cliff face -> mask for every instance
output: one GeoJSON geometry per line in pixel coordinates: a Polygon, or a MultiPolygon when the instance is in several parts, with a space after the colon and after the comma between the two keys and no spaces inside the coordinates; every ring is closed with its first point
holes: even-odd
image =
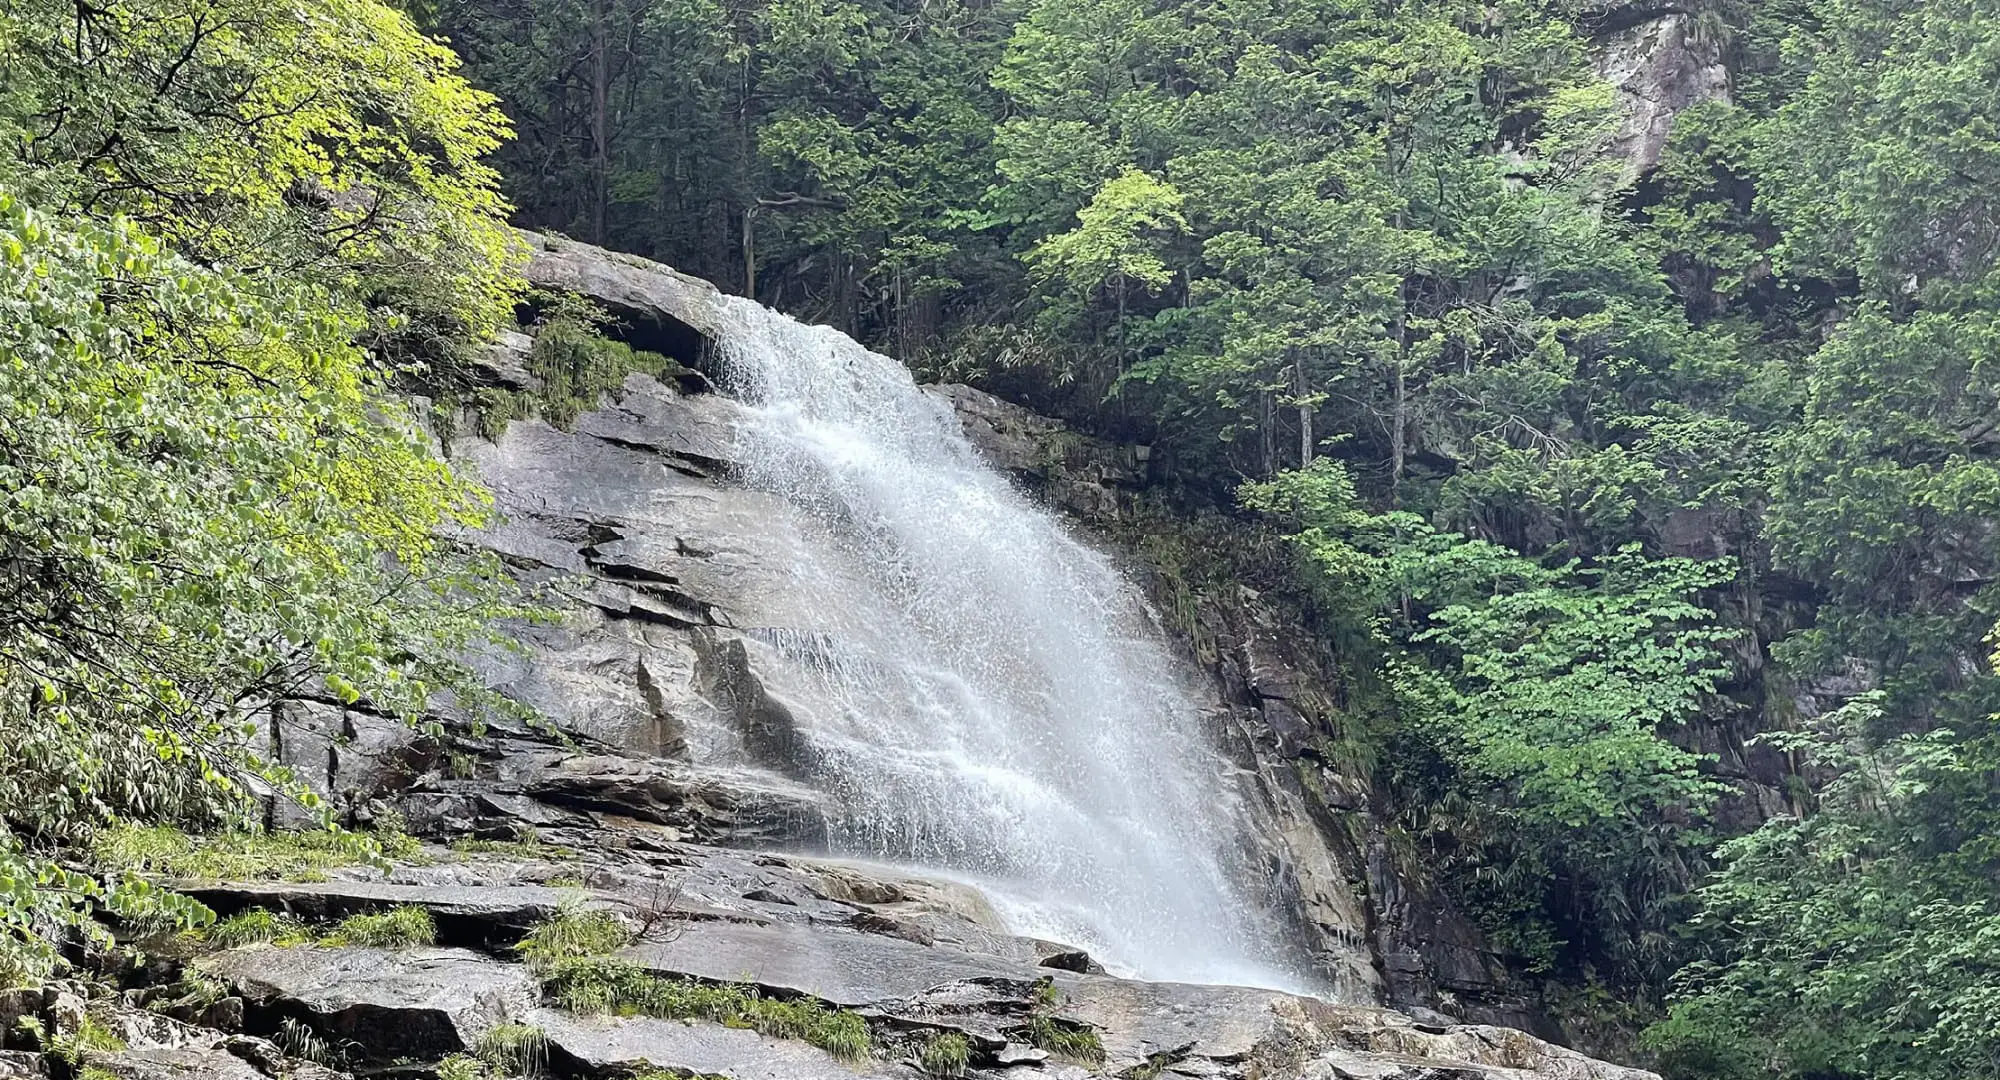
{"type": "Polygon", "coordinates": [[[1590,35],[1597,74],[1616,87],[1625,119],[1610,152],[1625,161],[1629,177],[1636,177],[1658,165],[1677,114],[1701,103],[1730,100],[1730,76],[1723,57],[1722,31],[1713,21],[1703,17],[1699,3],[1607,3],[1586,12],[1579,25],[1590,35]]]}
{"type": "MultiPolygon", "coordinates": [[[[189,958],[180,984],[212,988],[198,1001],[114,1015],[128,1049],[92,1053],[89,1063],[117,1077],[343,1075],[339,1068],[413,1067],[533,1030],[540,1069],[564,1077],[622,1077],[649,1070],[746,1078],[1002,1076],[1015,1080],[1117,1076],[1643,1080],[1648,1074],[1593,1060],[1518,1031],[1380,1004],[1479,979],[1479,953],[1441,936],[1419,944],[1418,906],[1371,844],[1364,793],[1329,800],[1325,786],[1346,783],[1302,759],[1317,676],[1293,663],[1281,624],[1252,597],[1214,610],[1213,734],[1225,762],[1248,775],[1262,872],[1276,881],[1323,976],[1326,997],[1116,978],[1076,948],[1011,933],[983,894],[967,885],[817,855],[843,798],[792,776],[803,710],[823,706],[785,684],[786,662],[836,651],[787,572],[797,508],[742,481],[742,406],[691,377],[677,387],[637,375],[567,432],[533,420],[513,423],[495,440],[457,439],[451,452],[490,486],[506,521],[480,538],[526,578],[562,582],[574,605],[562,625],[518,628],[519,648],[479,659],[490,684],[540,710],[549,729],[447,724],[441,738],[329,702],[291,702],[272,718],[273,751],[357,825],[396,825],[428,843],[390,866],[342,868],[315,882],[216,882],[187,887],[222,914],[263,907],[317,920],[410,905],[430,911],[438,940],[418,948],[259,945],[189,958]],[[618,979],[727,984],[751,998],[788,1001],[813,1023],[624,1008],[586,1009],[512,948],[530,927],[575,910],[609,913],[632,931],[616,958],[618,979]],[[318,1044],[338,1069],[287,1062],[318,1044]]],[[[984,455],[1086,521],[1116,522],[1141,474],[1142,452],[1076,438],[1040,418],[963,387],[938,388],[984,455]]],[[[610,307],[633,337],[700,363],[707,287],[656,267],[567,243],[546,245],[530,273],[543,285],[576,290],[610,307]]],[[[488,358],[494,372],[525,377],[517,340],[488,358]]],[[[130,1006],[168,1001],[159,987],[133,992],[130,1006]]],[[[26,1013],[64,1008],[37,998],[26,1013]]]]}

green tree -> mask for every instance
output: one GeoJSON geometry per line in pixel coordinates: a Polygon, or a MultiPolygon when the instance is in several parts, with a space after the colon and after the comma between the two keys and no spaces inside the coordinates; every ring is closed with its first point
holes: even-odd
{"type": "Polygon", "coordinates": [[[1702,908],[1693,922],[1709,953],[1682,973],[1671,1015],[1647,1033],[1670,1076],[1727,1079],[1738,1077],[1968,1077],[1992,1075],[2000,1062],[2000,905],[1999,792],[1992,779],[2000,765],[2000,724],[1984,719],[1881,740],[1883,696],[1860,697],[1805,731],[1766,735],[1775,747],[1801,755],[1822,780],[1806,813],[1776,819],[1721,848],[1722,870],[1701,892],[1702,908]]]}
{"type": "Polygon", "coordinates": [[[243,822],[272,790],[316,809],[316,800],[260,754],[254,732],[278,700],[315,696],[419,723],[445,692],[469,714],[498,704],[456,659],[490,638],[493,618],[536,616],[495,560],[448,538],[487,520],[487,496],[440,461],[390,385],[421,366],[447,380],[462,348],[486,339],[519,291],[494,173],[481,161],[505,130],[488,97],[455,78],[452,55],[373,0],[323,0],[299,8],[134,1],[82,7],[27,3],[0,15],[6,70],[0,100],[0,480],[0,734],[11,750],[0,792],[0,965],[9,981],[45,973],[67,939],[103,940],[89,918],[95,908],[188,921],[203,911],[136,881],[93,881],[83,842],[113,820],[201,826],[243,822]]]}

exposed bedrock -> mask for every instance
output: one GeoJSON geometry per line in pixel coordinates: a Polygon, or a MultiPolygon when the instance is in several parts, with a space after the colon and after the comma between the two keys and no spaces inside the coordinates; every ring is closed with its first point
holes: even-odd
{"type": "MultiPolygon", "coordinates": [[[[1645,1076],[1482,1021],[1529,1022],[1509,1006],[1481,942],[1385,854],[1366,788],[1324,761],[1326,682],[1285,623],[1250,594],[1203,613],[1218,659],[1184,662],[1207,696],[1204,719],[1214,780],[1241,801],[1248,840],[1234,861],[1288,927],[1324,1001],[1285,992],[1117,979],[1075,944],[1021,935],[979,889],[917,872],[828,857],[831,838],[851,823],[853,793],[827,789],[803,729],[837,707],[814,672],[895,659],[857,649],[845,630],[870,613],[820,611],[794,578],[809,529],[800,509],[742,476],[745,406],[722,394],[636,376],[566,432],[535,420],[512,423],[497,441],[459,439],[450,452],[492,489],[505,521],[480,538],[527,578],[564,581],[574,612],[563,625],[520,628],[521,647],[476,658],[491,685],[538,708],[557,731],[454,726],[434,739],[365,712],[321,702],[287,702],[271,725],[275,753],[359,822],[392,817],[421,838],[534,840],[515,854],[451,855],[318,883],[234,883],[195,890],[221,912],[267,906],[322,920],[410,903],[433,909],[440,947],[418,951],[251,947],[200,962],[246,1004],[249,1035],[268,1036],[288,1017],[353,1043],[357,1063],[443,1056],[507,1021],[544,1028],[561,1075],[618,1076],[640,1065],[736,1077],[914,1075],[897,1041],[940,1030],[966,1035],[977,1075],[1397,1078],[1538,1076],[1630,1080],[1645,1076]],[[555,1013],[509,946],[564,902],[609,909],[645,932],[624,957],[664,977],[738,983],[861,1013],[887,1049],[857,1064],[794,1041],[704,1022],[555,1013]],[[1046,983],[1061,995],[1054,1021],[1097,1034],[1104,1061],[1068,1061],[1025,1042],[1046,983]]],[[[1115,520],[1145,472],[1144,451],[1093,442],[974,390],[937,388],[976,448],[1022,487],[1090,522],[1115,520]]],[[[688,363],[704,363],[706,335],[729,332],[712,288],[667,270],[565,241],[543,241],[529,274],[539,284],[582,292],[688,363]]],[[[140,1071],[137,1042],[116,1075],[174,1075],[140,1071]]]]}

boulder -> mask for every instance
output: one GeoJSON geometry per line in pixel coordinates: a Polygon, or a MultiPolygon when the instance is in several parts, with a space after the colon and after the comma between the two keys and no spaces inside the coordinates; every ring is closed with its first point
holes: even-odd
{"type": "MultiPolygon", "coordinates": [[[[273,706],[270,726],[269,760],[290,769],[296,781],[323,799],[331,799],[334,746],[344,733],[343,710],[338,706],[314,700],[284,700],[273,706]]],[[[278,798],[271,802],[271,825],[280,828],[305,828],[316,824],[312,815],[287,799],[278,798]]]]}
{"type": "Polygon", "coordinates": [[[469,359],[473,374],[484,383],[515,392],[540,390],[543,382],[529,371],[527,361],[534,340],[526,334],[511,330],[501,330],[487,348],[473,354],[469,359]]]}
{"type": "Polygon", "coordinates": [[[968,440],[990,464],[1007,472],[1048,498],[1052,503],[1089,520],[1107,521],[1118,518],[1125,500],[1121,494],[1136,489],[1145,478],[1148,449],[1115,444],[1071,431],[1062,423],[963,384],[945,384],[926,388],[952,405],[968,440]]]}
{"type": "MultiPolygon", "coordinates": [[[[531,285],[592,299],[620,318],[664,338],[677,329],[711,340],[725,335],[732,325],[725,296],[711,283],[646,260],[546,234],[529,234],[530,260],[524,271],[531,285]]],[[[655,348],[684,362],[696,340],[680,348],[655,348]]]]}
{"type": "Polygon", "coordinates": [[[460,949],[384,950],[380,949],[252,946],[201,959],[199,969],[230,984],[252,1007],[251,1025],[274,1029],[282,1016],[296,1018],[330,1041],[357,1045],[368,1060],[387,1061],[402,1057],[433,1058],[473,1048],[483,1032],[529,1011],[537,992],[537,982],[527,970],[460,949]]]}

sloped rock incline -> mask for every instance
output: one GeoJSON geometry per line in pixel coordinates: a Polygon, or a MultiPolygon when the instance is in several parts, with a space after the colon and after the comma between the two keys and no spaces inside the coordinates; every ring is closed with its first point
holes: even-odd
{"type": "MultiPolygon", "coordinates": [[[[491,683],[538,708],[562,726],[616,750],[691,763],[664,785],[686,789],[721,761],[738,762],[726,785],[746,798],[691,800],[712,810],[688,838],[813,850],[841,827],[856,829],[807,785],[826,776],[802,730],[840,730],[827,718],[855,706],[811,673],[880,664],[879,648],[836,629],[867,614],[816,609],[842,590],[802,588],[794,568],[822,563],[803,547],[826,531],[806,510],[745,480],[739,462],[755,422],[735,400],[634,377],[601,409],[583,416],[568,433],[535,421],[515,422],[497,442],[461,438],[452,449],[492,490],[507,522],[481,538],[527,574],[585,576],[585,603],[568,626],[525,630],[526,653],[483,659],[491,683]]],[[[1293,793],[1256,758],[1244,720],[1219,698],[1203,718],[1233,786],[1241,786],[1257,848],[1236,861],[1260,878],[1243,891],[1277,898],[1266,906],[1329,988],[1348,1001],[1379,1000],[1382,981],[1365,939],[1365,908],[1353,887],[1355,859],[1336,855],[1293,793]]],[[[959,412],[976,446],[1017,478],[1059,457],[1065,480],[1043,493],[1083,515],[1112,511],[1142,474],[1142,454],[1063,436],[1059,429],[967,387],[934,388],[959,412]]],[[[539,240],[528,274],[540,286],[581,291],[648,335],[727,333],[720,293],[670,270],[567,241],[539,240]]],[[[682,828],[689,817],[649,779],[591,784],[575,779],[575,761],[513,789],[572,809],[619,812],[682,828]],[[547,798],[552,783],[567,785],[568,799],[547,798]]]]}
{"type": "MultiPolygon", "coordinates": [[[[748,985],[775,997],[804,997],[859,1012],[875,1029],[885,1054],[844,1063],[809,1045],[701,1021],[576,1016],[536,1004],[534,975],[515,963],[464,951],[250,946],[205,959],[200,967],[249,999],[267,1026],[279,1016],[303,1017],[318,1031],[354,1048],[358,1059],[432,1058],[478,1044],[481,1035],[502,1023],[527,1023],[543,1029],[553,1062],[569,1075],[605,1076],[644,1065],[740,1078],[913,1076],[894,1047],[899,1033],[955,1029],[971,1038],[975,1074],[1010,1078],[1118,1076],[1149,1068],[1180,1077],[1553,1078],[1557,1080],[1645,1080],[1648,1074],[1604,1064],[1510,1030],[1473,1026],[1428,1026],[1388,1010],[1339,1006],[1271,991],[1142,982],[1063,972],[835,927],[762,925],[706,920],[684,922],[669,941],[634,946],[619,956],[665,977],[748,985]],[[1025,1045],[1023,1032],[1034,1015],[1098,1033],[1105,1051],[1102,1063],[1063,1062],[1025,1045]],[[1053,977],[1053,1004],[1036,982],[1043,974],[1053,977]]],[[[462,902],[442,900],[439,908],[465,910],[462,902]]]]}

